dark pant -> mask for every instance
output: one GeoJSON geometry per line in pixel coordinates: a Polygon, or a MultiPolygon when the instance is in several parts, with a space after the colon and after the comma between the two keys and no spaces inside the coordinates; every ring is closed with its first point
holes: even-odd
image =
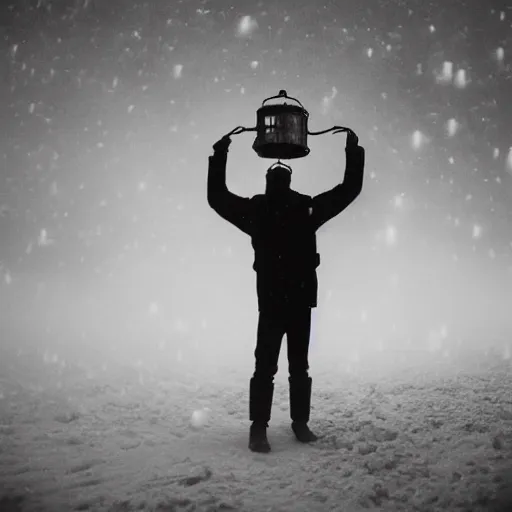
{"type": "Polygon", "coordinates": [[[257,345],[255,351],[255,367],[254,378],[259,381],[273,381],[274,377],[278,370],[278,362],[283,336],[287,335],[288,366],[290,378],[299,380],[308,378],[308,354],[311,326],[311,307],[290,307],[285,309],[264,309],[260,311],[257,335],[257,345]]]}
{"type": "Polygon", "coordinates": [[[287,343],[290,395],[290,413],[293,421],[309,421],[311,390],[311,379],[309,375],[308,353],[311,327],[311,308],[307,306],[264,309],[260,310],[257,334],[257,345],[255,351],[255,370],[250,383],[250,420],[269,424],[274,386],[274,377],[278,370],[278,362],[283,335],[287,334],[287,343]]]}

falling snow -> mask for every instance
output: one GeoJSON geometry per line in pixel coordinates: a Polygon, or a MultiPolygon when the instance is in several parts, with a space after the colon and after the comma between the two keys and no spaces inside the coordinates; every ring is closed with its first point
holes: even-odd
{"type": "Polygon", "coordinates": [[[246,38],[252,36],[258,29],[258,22],[250,16],[246,15],[239,20],[236,31],[238,37],[246,38]]]}
{"type": "MultiPolygon", "coordinates": [[[[5,407],[0,433],[8,438],[0,469],[15,490],[23,483],[27,497],[37,498],[37,485],[60,503],[50,478],[71,486],[69,474],[85,483],[95,464],[94,443],[101,438],[104,463],[135,452],[140,461],[158,459],[162,473],[172,470],[213,496],[233,496],[204,504],[204,509],[301,510],[335,510],[342,498],[350,510],[479,510],[494,499],[492,476],[510,460],[510,409],[490,373],[462,385],[457,380],[442,399],[443,418],[431,417],[438,387],[408,380],[414,395],[389,389],[367,406],[363,389],[378,380],[379,363],[363,379],[361,369],[384,361],[393,368],[431,358],[449,374],[473,349],[476,362],[492,359],[510,372],[512,280],[512,132],[510,105],[512,22],[509,9],[493,9],[487,2],[418,2],[294,3],[254,4],[250,10],[213,3],[163,2],[122,4],[119,0],[62,2],[41,0],[1,5],[4,46],[1,89],[0,194],[0,323],[4,334],[0,366],[0,407],[5,407]],[[219,359],[233,370],[252,360],[257,323],[251,242],[209,211],[206,199],[206,174],[213,143],[237,126],[254,127],[258,107],[282,88],[306,107],[310,132],[338,125],[352,127],[367,152],[363,193],[339,217],[320,228],[317,236],[322,262],[318,270],[320,298],[312,338],[312,372],[332,364],[329,377],[353,383],[354,391],[338,397],[342,384],[314,383],[315,426],[327,437],[308,454],[286,440],[285,388],[276,391],[277,423],[272,426],[278,457],[270,465],[246,455],[248,364],[241,377],[217,382],[201,372],[206,360],[215,374],[219,359]],[[40,405],[51,386],[56,393],[44,408],[62,407],[43,428],[53,434],[44,443],[23,427],[32,416],[25,407],[40,405]],[[260,502],[247,489],[253,479],[282,486],[260,502]],[[368,435],[363,418],[388,400],[387,421],[375,417],[368,435]],[[397,436],[388,449],[377,440],[377,423],[397,436]],[[101,382],[122,356],[125,366],[99,391],[101,382]],[[29,469],[20,453],[28,444],[35,455],[29,469]],[[465,431],[474,449],[457,447],[460,431],[465,431]],[[446,451],[466,461],[446,469],[446,451]],[[163,367],[161,374],[148,370],[148,356],[163,367]],[[67,447],[61,462],[47,446],[67,447]],[[340,418],[339,402],[357,397],[340,418]],[[37,460],[44,460],[50,473],[36,472],[37,460]],[[125,412],[139,407],[139,425],[125,412]],[[207,461],[227,461],[225,466],[207,469],[207,461]],[[168,374],[177,375],[172,390],[166,387],[168,374]],[[404,428],[417,429],[414,445],[404,428]],[[407,463],[395,459],[402,446],[407,463]],[[113,431],[120,417],[126,430],[113,431]],[[441,442],[428,441],[438,431],[441,442]],[[247,506],[233,498],[243,494],[247,506]],[[460,393],[454,406],[449,395],[460,393]],[[383,473],[390,464],[391,481],[383,473]]],[[[309,157],[291,162],[295,190],[313,197],[343,182],[345,169],[344,134],[308,136],[309,157]]],[[[263,192],[266,162],[253,152],[254,131],[233,136],[227,164],[227,184],[230,191],[247,198],[263,192]]],[[[181,504],[161,504],[160,509],[200,507],[196,486],[140,476],[141,489],[178,488],[181,504]]],[[[89,491],[80,504],[77,492],[66,490],[76,509],[104,510],[89,491]]],[[[134,475],[123,473],[103,495],[130,482],[134,475]]],[[[94,476],[95,489],[107,484],[94,476]]]]}
{"type": "Polygon", "coordinates": [[[448,120],[447,125],[447,131],[449,136],[452,137],[457,133],[459,126],[459,125],[456,120],[452,118],[453,119],[448,120]]]}

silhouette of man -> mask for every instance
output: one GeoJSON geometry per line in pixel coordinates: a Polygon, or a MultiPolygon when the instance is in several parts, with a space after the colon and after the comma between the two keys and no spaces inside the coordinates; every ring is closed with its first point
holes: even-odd
{"type": "Polygon", "coordinates": [[[311,308],[317,307],[317,292],[318,284],[316,270],[320,263],[316,245],[316,231],[325,223],[337,215],[356,199],[362,189],[365,158],[365,151],[358,143],[358,137],[350,130],[347,135],[345,176],[343,181],[332,189],[314,197],[301,194],[291,189],[291,168],[278,164],[269,168],[266,177],[266,191],[251,198],[238,197],[227,189],[226,180],[227,153],[232,140],[225,136],[213,146],[214,153],[209,159],[207,194],[208,204],[223,218],[251,237],[255,255],[253,268],[255,272],[259,314],[255,355],[255,372],[250,380],[249,413],[251,423],[249,441],[249,450],[266,453],[271,449],[266,432],[270,419],[274,388],[274,377],[278,369],[278,361],[283,335],[287,334],[289,373],[289,394],[292,429],[298,441],[305,443],[316,441],[317,437],[309,428],[312,380],[309,376],[308,353],[311,323],[311,308]]]}

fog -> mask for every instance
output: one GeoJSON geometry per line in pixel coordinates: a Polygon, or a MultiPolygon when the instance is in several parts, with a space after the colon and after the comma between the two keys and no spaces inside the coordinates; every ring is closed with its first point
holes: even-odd
{"type": "MultiPolygon", "coordinates": [[[[311,2],[216,5],[210,2],[71,2],[41,0],[1,5],[3,60],[0,100],[0,286],[1,398],[4,446],[9,455],[0,474],[11,492],[29,487],[46,498],[52,511],[64,494],[43,482],[40,468],[20,477],[25,445],[41,451],[41,460],[50,457],[45,444],[19,426],[37,419],[30,408],[65,402],[92,432],[89,411],[102,410],[104,423],[114,422],[120,413],[106,412],[108,393],[96,391],[106,383],[116,389],[114,400],[128,400],[160,418],[166,430],[180,430],[170,451],[219,461],[221,446],[235,436],[230,469],[222,477],[251,465],[246,448],[248,384],[253,370],[258,314],[251,239],[218,216],[207,204],[206,181],[211,145],[237,126],[254,127],[261,102],[284,89],[308,110],[310,132],[341,125],[354,130],[367,154],[362,194],[344,211],[319,229],[317,239],[320,256],[318,307],[313,310],[310,356],[318,432],[326,438],[334,411],[321,403],[345,403],[337,394],[354,386],[355,402],[366,395],[366,386],[384,386],[379,392],[389,398],[385,379],[403,379],[422,390],[415,399],[425,402],[434,388],[421,388],[418,376],[453,379],[458,390],[460,372],[482,372],[504,412],[489,413],[486,429],[508,440],[506,393],[512,348],[512,156],[510,94],[510,10],[456,2],[452,4],[369,2],[326,6],[311,2]],[[207,407],[219,419],[199,451],[188,425],[189,417],[197,407],[207,407]]],[[[308,136],[309,156],[292,161],[292,189],[314,197],[342,182],[345,168],[345,134],[308,136]]],[[[266,170],[275,161],[259,158],[252,149],[254,131],[232,136],[227,167],[227,188],[245,198],[264,192],[266,170]]],[[[288,496],[268,505],[294,511],[294,487],[288,496]]],[[[474,407],[487,406],[483,385],[463,384],[478,394],[474,407]]],[[[287,375],[286,344],[282,346],[278,378],[283,386],[287,375]]],[[[396,498],[389,510],[412,510],[413,502],[396,498]]],[[[283,460],[294,469],[303,456],[292,450],[283,460]]],[[[251,496],[243,510],[258,510],[258,497],[251,496]]],[[[350,409],[358,422],[365,413],[364,404],[350,409]]],[[[61,463],[51,457],[46,464],[60,476],[61,463]]],[[[96,488],[98,495],[112,495],[118,486],[96,488]]],[[[447,451],[458,435],[443,437],[447,451]]],[[[335,484],[325,492],[329,500],[338,492],[335,484]]],[[[282,453],[292,449],[283,433],[282,453]]],[[[278,421],[289,422],[282,409],[278,409],[278,421]]],[[[432,510],[419,497],[418,510],[432,510]]],[[[466,490],[467,480],[456,489],[464,497],[466,490]]],[[[306,498],[305,510],[318,510],[306,498]]],[[[311,454],[313,469],[322,464],[311,454]]],[[[121,473],[129,486],[130,473],[121,473]]]]}

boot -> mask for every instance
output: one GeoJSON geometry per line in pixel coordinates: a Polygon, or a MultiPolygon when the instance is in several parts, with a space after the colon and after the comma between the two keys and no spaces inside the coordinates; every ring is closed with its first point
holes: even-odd
{"type": "Polygon", "coordinates": [[[310,410],[312,386],[312,380],[310,376],[304,379],[300,379],[289,377],[290,414],[292,421],[292,429],[298,441],[304,443],[315,442],[318,438],[309,428],[307,424],[310,418],[310,410]]]}
{"type": "Polygon", "coordinates": [[[267,428],[267,425],[263,423],[253,422],[251,425],[250,430],[249,449],[254,452],[261,453],[268,453],[271,451],[271,447],[268,441],[266,432],[267,428]]]}
{"type": "Polygon", "coordinates": [[[309,428],[306,422],[292,422],[292,429],[295,435],[297,440],[302,443],[309,443],[317,441],[318,438],[309,428]]]}
{"type": "Polygon", "coordinates": [[[265,453],[270,452],[271,448],[267,438],[266,432],[271,415],[271,411],[274,389],[274,385],[272,381],[265,381],[257,380],[253,377],[250,381],[250,395],[249,399],[250,419],[253,422],[250,429],[249,449],[254,452],[265,453]]]}

